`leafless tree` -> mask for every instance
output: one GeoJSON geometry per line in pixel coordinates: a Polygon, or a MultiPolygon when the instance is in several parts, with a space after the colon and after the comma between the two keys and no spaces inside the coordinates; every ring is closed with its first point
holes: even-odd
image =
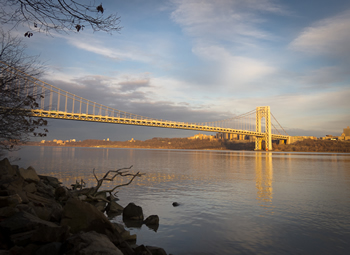
{"type": "Polygon", "coordinates": [[[47,33],[54,31],[60,32],[77,31],[83,30],[85,26],[90,26],[95,31],[102,31],[110,33],[120,31],[120,17],[115,13],[107,16],[103,16],[105,11],[102,4],[97,5],[95,2],[85,3],[89,1],[77,0],[0,0],[0,22],[4,24],[10,24],[15,26],[22,25],[26,25],[29,27],[29,31],[25,33],[25,36],[29,37],[33,35],[32,31],[43,31],[47,33]]]}
{"type": "Polygon", "coordinates": [[[27,142],[33,136],[46,136],[47,129],[45,128],[47,121],[41,118],[34,118],[27,114],[23,109],[32,109],[38,107],[37,100],[45,95],[35,92],[33,84],[28,77],[33,76],[38,76],[44,71],[37,57],[31,57],[24,54],[25,46],[19,37],[14,37],[8,32],[4,32],[0,27],[0,149],[12,150],[16,148],[15,145],[27,142]]]}

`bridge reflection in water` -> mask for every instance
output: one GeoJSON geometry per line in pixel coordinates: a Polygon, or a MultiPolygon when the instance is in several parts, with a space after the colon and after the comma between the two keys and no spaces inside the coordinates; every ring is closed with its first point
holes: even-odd
{"type": "Polygon", "coordinates": [[[273,170],[272,153],[261,153],[257,152],[255,158],[256,187],[257,191],[257,199],[260,205],[268,210],[273,215],[273,184],[273,170]]]}

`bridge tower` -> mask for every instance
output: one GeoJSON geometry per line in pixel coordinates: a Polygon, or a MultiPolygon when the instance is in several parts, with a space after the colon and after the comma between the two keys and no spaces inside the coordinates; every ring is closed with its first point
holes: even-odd
{"type": "Polygon", "coordinates": [[[263,137],[256,137],[255,144],[255,150],[262,150],[262,140],[266,140],[265,141],[266,150],[272,150],[272,144],[271,127],[271,123],[270,106],[264,106],[262,107],[257,107],[256,110],[256,132],[262,133],[261,132],[262,127],[261,122],[262,118],[265,118],[265,136],[263,137]]]}

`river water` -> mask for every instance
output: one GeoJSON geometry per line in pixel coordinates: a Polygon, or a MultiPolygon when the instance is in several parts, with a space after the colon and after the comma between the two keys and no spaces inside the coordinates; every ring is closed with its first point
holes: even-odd
{"type": "MultiPolygon", "coordinates": [[[[133,165],[130,171],[146,173],[143,177],[135,179],[129,186],[120,188],[118,195],[120,204],[126,206],[130,201],[143,207],[145,217],[156,213],[160,218],[160,226],[156,232],[144,225],[140,228],[131,228],[131,233],[137,233],[137,243],[162,247],[169,253],[176,255],[187,254],[350,254],[350,154],[320,153],[296,153],[229,151],[128,149],[49,147],[28,147],[9,155],[11,159],[22,158],[12,163],[25,167],[33,166],[39,174],[43,174],[56,176],[67,186],[82,178],[90,186],[95,185],[92,169],[100,178],[108,170],[114,170],[133,165]],[[172,202],[178,202],[181,206],[173,207],[172,202]]],[[[118,180],[107,187],[127,181],[118,180]]],[[[121,222],[120,216],[112,221],[121,222]]]]}

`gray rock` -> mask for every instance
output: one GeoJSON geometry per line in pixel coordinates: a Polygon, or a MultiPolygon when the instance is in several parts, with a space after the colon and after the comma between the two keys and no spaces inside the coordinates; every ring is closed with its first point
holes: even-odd
{"type": "Polygon", "coordinates": [[[28,181],[32,181],[36,182],[36,183],[40,181],[40,179],[36,172],[34,168],[30,166],[30,167],[26,168],[28,169],[19,168],[18,172],[19,174],[24,180],[28,181]]]}
{"type": "Polygon", "coordinates": [[[123,240],[126,241],[132,242],[136,242],[137,237],[136,234],[130,235],[130,231],[125,230],[124,226],[121,224],[116,223],[112,223],[115,228],[120,235],[123,240]]]}
{"type": "Polygon", "coordinates": [[[123,213],[124,208],[116,202],[115,201],[114,199],[111,199],[106,208],[106,211],[108,215],[121,215],[119,214],[123,213]]]}
{"type": "Polygon", "coordinates": [[[82,232],[74,235],[66,240],[66,241],[63,245],[63,253],[66,255],[93,255],[97,254],[104,255],[123,255],[123,253],[104,235],[92,231],[86,233],[82,232]]]}
{"type": "Polygon", "coordinates": [[[159,216],[157,215],[151,215],[145,219],[144,224],[149,225],[159,225],[159,216]]]}
{"type": "Polygon", "coordinates": [[[41,180],[46,184],[51,186],[56,189],[57,188],[62,184],[56,177],[48,176],[38,175],[41,180]]]}
{"type": "Polygon", "coordinates": [[[145,247],[147,246],[141,245],[139,246],[134,249],[136,254],[145,255],[152,255],[152,253],[145,247]]]}
{"type": "Polygon", "coordinates": [[[156,247],[152,246],[146,246],[146,248],[150,251],[152,255],[167,255],[167,254],[163,248],[156,247]]]}
{"type": "Polygon", "coordinates": [[[16,169],[12,167],[12,166],[7,158],[4,158],[4,159],[0,161],[0,176],[8,175],[10,176],[14,176],[18,173],[16,173],[16,169]]]}
{"type": "Polygon", "coordinates": [[[67,202],[63,209],[61,224],[63,226],[70,226],[72,234],[82,231],[86,232],[93,231],[103,234],[107,235],[112,242],[116,244],[120,242],[121,238],[118,232],[114,228],[112,224],[105,215],[89,203],[85,203],[74,198],[70,198],[67,202]]]}
{"type": "Polygon", "coordinates": [[[54,223],[47,221],[45,221],[27,212],[23,211],[22,211],[15,214],[11,217],[4,220],[0,222],[0,228],[1,228],[6,231],[10,234],[13,234],[25,232],[29,231],[34,230],[43,225],[51,227],[56,227],[58,226],[54,223]]]}
{"type": "Polygon", "coordinates": [[[123,221],[128,221],[132,220],[139,221],[143,221],[144,218],[143,213],[142,207],[138,206],[133,203],[130,203],[124,208],[123,213],[123,221]]]}
{"type": "Polygon", "coordinates": [[[38,191],[37,190],[35,183],[31,182],[33,183],[30,183],[26,185],[23,187],[23,191],[30,193],[34,193],[38,191]]]}

